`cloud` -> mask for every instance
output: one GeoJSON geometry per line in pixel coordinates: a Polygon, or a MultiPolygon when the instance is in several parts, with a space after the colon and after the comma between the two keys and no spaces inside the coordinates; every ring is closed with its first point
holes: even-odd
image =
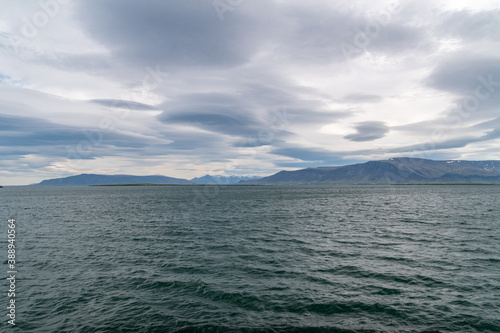
{"type": "Polygon", "coordinates": [[[140,103],[132,101],[112,99],[93,99],[95,100],[90,100],[90,102],[109,107],[112,107],[133,110],[159,110],[156,107],[142,103],[140,103]]]}
{"type": "Polygon", "coordinates": [[[257,115],[251,112],[251,105],[243,100],[240,96],[233,94],[211,93],[212,94],[188,94],[179,96],[175,101],[165,103],[160,106],[164,111],[158,118],[162,122],[170,124],[179,124],[188,125],[216,133],[239,136],[247,136],[254,135],[258,130],[258,128],[263,126],[257,115]]]}
{"type": "Polygon", "coordinates": [[[178,96],[171,100],[158,106],[165,111],[157,117],[161,122],[172,125],[176,124],[187,125],[210,132],[232,136],[239,139],[235,146],[244,147],[252,147],[271,144],[266,137],[271,136],[275,139],[294,134],[288,130],[295,125],[321,126],[326,123],[332,123],[352,115],[347,111],[316,111],[321,108],[319,103],[312,101],[295,99],[295,106],[274,108],[276,95],[280,96],[279,101],[283,102],[292,99],[288,95],[272,90],[267,91],[263,88],[257,92],[250,88],[238,94],[218,93],[207,93],[185,94],[178,96]]]}
{"type": "Polygon", "coordinates": [[[500,57],[481,55],[466,53],[458,53],[440,63],[433,71],[427,80],[427,85],[437,89],[454,93],[464,96],[472,95],[473,96],[477,87],[482,84],[481,80],[488,80],[489,77],[494,82],[493,89],[498,92],[500,89],[500,57]]]}
{"type": "Polygon", "coordinates": [[[244,63],[255,53],[263,35],[260,33],[266,24],[257,16],[247,17],[242,10],[237,19],[221,23],[211,1],[188,2],[184,1],[170,2],[161,2],[149,0],[140,2],[111,0],[113,1],[80,1],[77,12],[80,21],[93,38],[107,46],[114,56],[131,63],[152,64],[164,64],[170,66],[234,66],[244,63]]]}
{"type": "MultiPolygon", "coordinates": [[[[355,160],[350,159],[346,159],[343,154],[339,154],[327,149],[321,149],[309,147],[284,147],[282,148],[278,148],[271,151],[272,154],[284,156],[299,160],[308,162],[309,164],[314,163],[315,166],[327,166],[342,165],[349,164],[355,160]]],[[[286,162],[286,165],[295,165],[291,162],[286,162]]],[[[297,166],[304,165],[303,163],[298,162],[297,166]]],[[[285,164],[285,162],[281,162],[281,165],[285,164]]]]}
{"type": "Polygon", "coordinates": [[[291,29],[281,37],[283,41],[275,51],[278,58],[288,58],[298,62],[327,64],[333,62],[341,62],[362,56],[366,51],[381,53],[402,53],[410,49],[418,49],[418,45],[426,36],[423,31],[399,19],[400,11],[405,9],[402,4],[399,9],[392,5],[377,3],[377,11],[361,11],[350,8],[339,2],[334,2],[328,5],[323,1],[316,1],[312,3],[291,2],[282,4],[282,9],[286,14],[286,21],[291,29]]]}
{"type": "Polygon", "coordinates": [[[354,126],[357,132],[353,134],[346,135],[344,138],[351,141],[361,142],[370,141],[376,140],[384,137],[388,133],[390,129],[385,123],[378,121],[367,121],[363,122],[359,122],[354,126]]]}
{"type": "Polygon", "coordinates": [[[356,94],[351,94],[345,95],[342,99],[342,101],[350,103],[376,103],[382,101],[382,97],[378,95],[369,94],[355,93],[356,94]]]}
{"type": "Polygon", "coordinates": [[[41,119],[29,117],[23,117],[0,114],[0,122],[2,126],[0,129],[0,134],[2,138],[1,143],[2,147],[14,149],[23,155],[30,154],[34,154],[43,151],[45,155],[64,157],[75,159],[92,159],[96,157],[116,154],[116,149],[141,149],[156,144],[155,140],[152,140],[145,137],[123,134],[104,129],[89,129],[67,126],[54,123],[41,119]]]}
{"type": "Polygon", "coordinates": [[[447,117],[452,119],[456,122],[465,124],[469,124],[487,119],[497,115],[500,102],[500,57],[481,55],[472,52],[468,54],[461,53],[455,54],[438,65],[427,79],[426,84],[431,87],[439,90],[451,93],[456,96],[451,108],[445,112],[447,117]]]}
{"type": "Polygon", "coordinates": [[[491,10],[476,12],[469,10],[453,11],[442,14],[439,27],[442,33],[451,36],[458,36],[467,40],[475,42],[482,39],[497,41],[500,41],[500,10],[497,9],[491,10]]]}
{"type": "Polygon", "coordinates": [[[92,0],[79,3],[77,11],[79,22],[94,39],[108,48],[114,58],[131,65],[138,64],[145,66],[149,64],[160,65],[172,72],[188,67],[234,68],[251,62],[262,53],[268,53],[273,60],[304,63],[328,63],[347,60],[341,46],[344,42],[360,50],[354,56],[361,56],[365,50],[382,53],[402,53],[408,50],[419,50],[427,35],[424,30],[410,24],[399,18],[399,10],[381,3],[376,14],[354,10],[339,2],[312,1],[306,5],[300,2],[254,1],[241,4],[226,14],[228,18],[221,22],[212,1],[188,2],[160,2],[149,0],[139,3],[114,0],[106,2],[92,0]],[[357,41],[358,31],[371,36],[360,45],[357,41]],[[115,11],[118,5],[121,11],[115,11]]]}

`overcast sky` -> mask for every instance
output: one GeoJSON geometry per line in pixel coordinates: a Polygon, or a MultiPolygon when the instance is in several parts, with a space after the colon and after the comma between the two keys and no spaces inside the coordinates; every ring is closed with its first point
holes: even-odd
{"type": "Polygon", "coordinates": [[[213,174],[238,175],[268,175],[284,169],[289,170],[317,166],[341,165],[402,156],[438,159],[500,160],[500,5],[498,1],[445,1],[227,0],[170,1],[74,0],[0,1],[0,185],[26,184],[83,173],[151,175],[155,174],[184,178],[213,174]]]}

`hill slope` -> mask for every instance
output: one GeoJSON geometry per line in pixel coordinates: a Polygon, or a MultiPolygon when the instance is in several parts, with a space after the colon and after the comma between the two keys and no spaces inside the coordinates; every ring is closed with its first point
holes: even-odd
{"type": "Polygon", "coordinates": [[[160,184],[191,184],[193,183],[187,180],[163,176],[142,176],[120,175],[108,175],[86,174],[80,174],[82,175],[72,176],[64,178],[45,180],[38,184],[34,184],[33,186],[79,186],[100,185],[123,184],[139,184],[143,183],[160,184]]]}
{"type": "Polygon", "coordinates": [[[293,171],[281,171],[271,176],[256,180],[245,181],[244,183],[253,184],[305,184],[324,183],[347,184],[396,184],[408,183],[412,184],[425,183],[495,183],[500,184],[500,161],[440,161],[412,158],[393,158],[391,159],[337,167],[321,168],[310,168],[293,171]]]}

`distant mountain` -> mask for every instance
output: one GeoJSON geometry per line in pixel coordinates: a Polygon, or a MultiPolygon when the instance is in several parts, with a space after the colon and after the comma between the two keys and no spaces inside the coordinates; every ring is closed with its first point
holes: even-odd
{"type": "Polygon", "coordinates": [[[124,184],[140,184],[144,183],[157,184],[191,184],[193,183],[187,180],[163,176],[142,176],[120,175],[107,175],[85,174],[74,176],[70,176],[70,177],[45,180],[40,183],[31,185],[34,186],[78,186],[101,185],[124,184]]]}
{"type": "Polygon", "coordinates": [[[345,166],[310,168],[293,171],[282,171],[270,176],[262,178],[245,176],[214,176],[208,175],[190,180],[161,176],[102,175],[90,174],[84,174],[62,178],[46,180],[31,186],[79,186],[125,184],[233,184],[237,183],[244,184],[377,184],[393,184],[454,183],[469,183],[500,184],[500,161],[471,161],[457,160],[437,161],[425,159],[409,158],[392,158],[387,160],[375,161],[345,166]]]}
{"type": "Polygon", "coordinates": [[[255,180],[244,181],[241,183],[252,184],[312,184],[321,183],[344,184],[392,184],[453,183],[493,183],[500,184],[500,161],[462,161],[458,160],[438,161],[414,158],[391,158],[391,159],[344,166],[333,167],[311,168],[293,171],[282,171],[270,176],[255,180]]]}
{"type": "Polygon", "coordinates": [[[221,185],[230,184],[236,184],[242,181],[260,179],[260,177],[252,176],[228,176],[210,175],[206,175],[204,176],[191,179],[191,182],[198,184],[217,184],[221,185]]]}

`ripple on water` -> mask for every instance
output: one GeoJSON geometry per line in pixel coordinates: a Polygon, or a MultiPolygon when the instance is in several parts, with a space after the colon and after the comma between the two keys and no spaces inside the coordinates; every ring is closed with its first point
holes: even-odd
{"type": "Polygon", "coordinates": [[[19,293],[19,331],[26,332],[409,332],[436,330],[443,332],[500,332],[499,304],[500,300],[500,235],[498,202],[500,187],[469,187],[425,186],[371,187],[291,186],[252,187],[227,186],[219,188],[217,195],[201,208],[191,205],[196,194],[191,187],[131,188],[21,188],[1,192],[0,204],[10,211],[17,211],[19,223],[19,293]]]}

